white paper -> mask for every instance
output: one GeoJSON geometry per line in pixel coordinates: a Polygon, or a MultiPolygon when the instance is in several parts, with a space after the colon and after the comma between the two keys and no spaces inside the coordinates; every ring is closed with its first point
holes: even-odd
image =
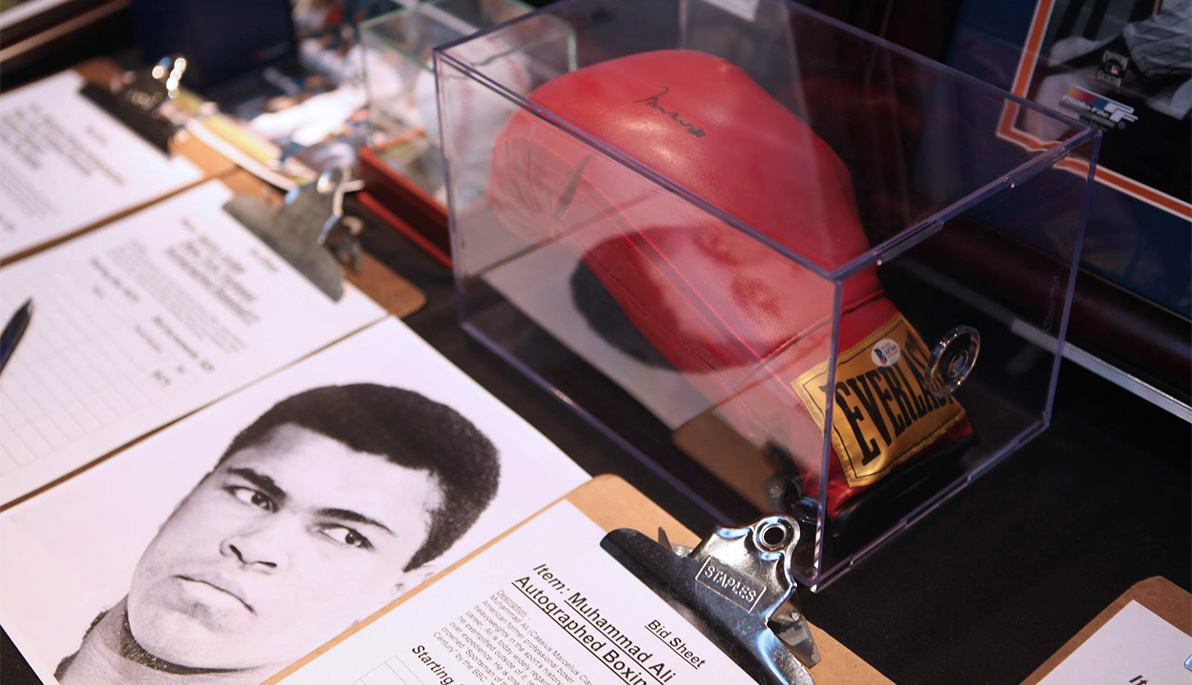
{"type": "Polygon", "coordinates": [[[477,683],[500,685],[539,683],[546,685],[676,685],[754,683],[742,670],[675,611],[598,546],[604,532],[570,503],[561,502],[407,601],[360,630],[284,679],[286,685],[401,685],[477,683]]]}
{"type": "Polygon", "coordinates": [[[1085,685],[1105,683],[1109,685],[1192,685],[1192,671],[1185,669],[1185,661],[1192,657],[1192,638],[1136,601],[1132,600],[1041,681],[1039,685],[1085,685]]]}
{"type": "Polygon", "coordinates": [[[0,317],[7,317],[30,297],[35,308],[28,329],[0,377],[0,503],[5,503],[46,484],[155,429],[385,316],[382,309],[351,286],[338,303],[332,301],[220,208],[232,192],[214,180],[80,238],[0,269],[0,317]]]}
{"type": "MultiPolygon", "coordinates": [[[[92,619],[128,595],[138,560],[176,506],[214,466],[235,435],[280,401],[316,387],[365,383],[411,390],[454,409],[494,444],[500,471],[497,493],[471,529],[442,556],[410,573],[419,581],[435,568],[443,568],[588,479],[586,474],[540,434],[395,319],[387,319],[172,426],[70,480],[0,513],[0,622],[43,681],[51,682],[56,663],[76,651],[92,619]]],[[[286,533],[273,549],[288,553],[288,565],[268,569],[254,568],[226,554],[231,535],[246,555],[262,544],[221,517],[210,517],[213,526],[229,536],[217,545],[194,544],[193,564],[217,571],[254,606],[257,623],[284,621],[285,630],[247,633],[240,642],[251,646],[291,639],[286,630],[316,627],[325,633],[312,643],[286,644],[293,656],[270,670],[226,675],[219,683],[258,682],[340,633],[348,625],[324,624],[338,604],[322,594],[339,592],[346,601],[368,600],[376,603],[355,619],[370,614],[392,598],[366,597],[369,580],[380,574],[386,585],[404,578],[402,568],[323,564],[332,554],[324,544],[309,546],[300,519],[285,502],[271,522],[286,533]],[[323,585],[310,586],[310,578],[323,579],[323,585]]],[[[375,497],[390,494],[363,490],[343,500],[319,503],[339,507],[363,507],[375,497]]],[[[350,476],[333,468],[317,474],[319,482],[335,484],[350,476]]],[[[384,416],[359,416],[360,423],[374,429],[385,424],[384,416]]],[[[383,473],[390,465],[379,457],[364,455],[383,473]]],[[[273,473],[278,488],[289,489],[291,483],[273,473]]],[[[394,436],[395,444],[412,444],[404,433],[394,436]]],[[[411,495],[394,491],[396,503],[411,495]]],[[[104,685],[104,679],[92,678],[88,685],[104,685]]],[[[290,450],[281,459],[291,459],[298,452],[290,450]]],[[[406,529],[388,521],[400,535],[406,529]]],[[[131,675],[128,682],[145,682],[131,675]]]]}
{"type": "Polygon", "coordinates": [[[202,172],[181,155],[167,156],[79,93],[84,79],[75,71],[67,71],[0,96],[0,259],[71,233],[201,180],[202,172]]]}

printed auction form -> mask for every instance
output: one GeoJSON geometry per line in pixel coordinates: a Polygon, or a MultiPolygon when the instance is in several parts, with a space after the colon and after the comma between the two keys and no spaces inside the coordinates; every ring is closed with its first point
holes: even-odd
{"type": "Polygon", "coordinates": [[[335,303],[221,209],[232,192],[214,180],[80,238],[0,269],[0,317],[7,317],[30,297],[35,309],[27,332],[0,377],[0,504],[4,504],[73,471],[152,430],[205,405],[385,316],[382,309],[350,285],[335,303]]]}
{"type": "Polygon", "coordinates": [[[167,156],[78,92],[85,82],[77,72],[67,71],[0,96],[0,243],[0,259],[60,237],[199,181],[203,172],[181,155],[167,156]]]}
{"type": "Polygon", "coordinates": [[[516,685],[674,685],[754,683],[750,677],[664,601],[637,580],[598,545],[605,533],[569,502],[560,502],[450,573],[281,680],[286,685],[516,685]]]}
{"type": "Polygon", "coordinates": [[[1041,681],[1038,685],[1082,685],[1099,682],[1131,685],[1192,684],[1192,668],[1184,665],[1192,660],[1192,638],[1133,599],[1091,636],[1041,681]]]}

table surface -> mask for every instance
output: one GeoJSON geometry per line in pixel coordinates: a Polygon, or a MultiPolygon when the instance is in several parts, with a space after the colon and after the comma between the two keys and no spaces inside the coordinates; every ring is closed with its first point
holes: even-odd
{"type": "MultiPolygon", "coordinates": [[[[1017,684],[1132,584],[1151,576],[1164,576],[1187,590],[1192,586],[1192,434],[1189,425],[1075,366],[1064,363],[1051,428],[819,593],[805,596],[802,603],[809,618],[901,685],[1017,684]]],[[[448,358],[539,429],[590,473],[613,473],[622,476],[696,532],[707,532],[715,522],[658,475],[465,333],[459,326],[451,273],[393,230],[371,224],[365,235],[367,249],[427,293],[428,306],[404,320],[448,358]]],[[[0,653],[0,682],[13,685],[38,682],[4,633],[0,653]]]]}

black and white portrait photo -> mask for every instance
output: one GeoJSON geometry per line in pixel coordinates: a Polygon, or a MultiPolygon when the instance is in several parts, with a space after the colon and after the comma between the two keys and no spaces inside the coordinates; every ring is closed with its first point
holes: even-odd
{"type": "Polygon", "coordinates": [[[40,676],[51,674],[64,685],[120,683],[257,683],[270,677],[430,577],[435,572],[584,481],[587,476],[551,444],[395,321],[387,321],[157,434],[55,488],[0,514],[0,542],[6,551],[0,565],[0,620],[40,676]],[[353,382],[326,382],[338,376],[353,382]]]}

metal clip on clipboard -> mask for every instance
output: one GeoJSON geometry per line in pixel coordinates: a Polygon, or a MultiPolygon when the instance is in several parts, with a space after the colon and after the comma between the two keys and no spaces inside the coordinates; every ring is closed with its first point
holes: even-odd
{"type": "Polygon", "coordinates": [[[769,515],[744,528],[718,528],[693,549],[670,544],[661,527],[657,543],[633,529],[618,529],[603,537],[601,547],[686,618],[758,682],[768,685],[814,685],[808,668],[819,661],[819,654],[805,619],[789,599],[795,586],[790,569],[792,554],[799,540],[799,527],[786,515],[769,515]]]}
{"type": "Polygon", "coordinates": [[[343,197],[353,186],[347,169],[327,169],[312,183],[294,188],[287,193],[282,206],[272,206],[254,197],[239,195],[226,202],[223,209],[252,232],[333,300],[338,301],[343,293],[343,275],[340,262],[350,264],[356,273],[360,273],[361,247],[358,237],[364,224],[358,217],[344,216],[343,197]]]}
{"type": "MultiPolygon", "coordinates": [[[[254,197],[238,196],[225,204],[224,209],[332,299],[338,301],[343,294],[343,276],[339,261],[349,264],[360,273],[361,249],[358,236],[364,226],[360,218],[343,215],[344,194],[362,185],[351,180],[347,169],[333,169],[324,172],[312,183],[289,190],[281,207],[269,205],[254,197]]],[[[181,93],[181,80],[187,68],[187,60],[180,56],[164,58],[148,69],[124,73],[105,88],[92,84],[85,85],[79,92],[155,146],[169,155],[171,142],[180,125],[177,108],[171,106],[181,93]]]]}
{"type": "Polygon", "coordinates": [[[106,88],[93,84],[86,84],[81,88],[80,93],[123,123],[143,138],[168,155],[170,151],[170,142],[178,128],[177,122],[172,119],[169,105],[180,93],[181,79],[187,68],[187,60],[180,56],[164,58],[148,69],[126,72],[106,88]]]}

